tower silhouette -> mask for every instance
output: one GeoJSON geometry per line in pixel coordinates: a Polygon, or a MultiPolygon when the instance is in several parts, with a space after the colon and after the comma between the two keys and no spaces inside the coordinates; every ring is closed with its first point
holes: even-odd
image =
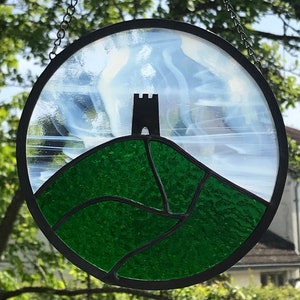
{"type": "Polygon", "coordinates": [[[133,112],[132,123],[132,134],[138,134],[140,135],[143,129],[147,127],[149,134],[154,135],[160,135],[159,117],[158,94],[153,94],[150,99],[149,94],[143,94],[141,98],[138,94],[134,94],[133,112]]]}

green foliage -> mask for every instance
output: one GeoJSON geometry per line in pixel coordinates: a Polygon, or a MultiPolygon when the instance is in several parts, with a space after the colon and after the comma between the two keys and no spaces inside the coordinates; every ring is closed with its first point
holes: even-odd
{"type": "MultiPolygon", "coordinates": [[[[18,181],[16,171],[16,159],[15,148],[16,132],[19,120],[20,110],[24,105],[27,93],[22,93],[13,97],[10,102],[0,102],[0,125],[1,123],[0,132],[0,187],[1,203],[10,201],[10,198],[14,193],[18,186],[18,181]]],[[[4,213],[6,207],[2,205],[0,208],[0,216],[4,213]]]]}
{"type": "Polygon", "coordinates": [[[252,286],[245,288],[242,289],[243,293],[244,293],[245,297],[244,299],[259,300],[279,300],[283,299],[296,300],[300,299],[300,295],[299,290],[291,286],[288,286],[276,287],[271,284],[261,288],[256,286],[252,286]]]}
{"type": "Polygon", "coordinates": [[[289,167],[291,174],[299,180],[300,176],[300,147],[295,141],[290,138],[288,138],[289,152],[290,154],[289,167]]]}
{"type": "MultiPolygon", "coordinates": [[[[0,253],[0,299],[111,299],[206,299],[257,299],[300,299],[299,292],[291,287],[276,288],[272,286],[262,287],[237,288],[230,284],[228,280],[220,280],[179,290],[147,293],[109,287],[92,278],[69,263],[43,239],[25,205],[21,205],[24,200],[20,195],[16,167],[15,142],[19,117],[34,78],[30,71],[24,74],[19,68],[19,57],[42,66],[48,63],[48,53],[53,46],[53,41],[69,1],[1,0],[0,5],[0,90],[9,86],[21,87],[24,91],[11,99],[5,98],[4,94],[0,94],[0,237],[3,249],[0,253]],[[16,200],[20,202],[11,215],[10,205],[16,200]],[[10,227],[1,227],[3,220],[9,220],[10,227]],[[2,241],[2,232],[8,233],[8,240],[2,241]],[[12,294],[3,294],[11,290],[12,294]]],[[[222,6],[222,0],[122,0],[83,0],[79,2],[71,24],[62,43],[62,47],[83,35],[101,27],[128,19],[148,17],[155,17],[181,20],[199,25],[212,31],[226,39],[247,55],[228,13],[222,6]]],[[[254,50],[261,58],[265,75],[278,100],[282,110],[288,107],[293,107],[299,101],[300,87],[295,77],[285,72],[285,63],[278,50],[280,44],[284,45],[287,52],[292,54],[300,48],[299,30],[293,29],[289,22],[293,20],[300,20],[300,6],[298,0],[276,0],[272,1],[242,0],[231,0],[234,8],[239,14],[247,34],[252,41],[254,50]],[[282,25],[292,33],[280,36],[254,30],[252,25],[270,13],[283,20],[282,25]]],[[[299,145],[290,140],[290,169],[299,177],[300,163],[300,154],[299,145]]],[[[297,70],[298,66],[296,60],[292,70],[297,70]]]]}
{"type": "Polygon", "coordinates": [[[163,294],[165,296],[169,299],[176,300],[187,300],[185,299],[194,300],[281,300],[283,299],[296,300],[300,299],[300,294],[298,290],[291,286],[276,287],[271,284],[263,287],[252,285],[248,287],[237,287],[230,283],[230,278],[224,275],[220,278],[216,279],[207,284],[201,284],[195,285],[191,287],[170,291],[164,291],[163,294]]]}

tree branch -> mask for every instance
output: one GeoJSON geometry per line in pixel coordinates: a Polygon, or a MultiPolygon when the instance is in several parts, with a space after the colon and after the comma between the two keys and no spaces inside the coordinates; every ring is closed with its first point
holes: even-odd
{"type": "Polygon", "coordinates": [[[0,258],[3,253],[6,247],[8,240],[13,228],[14,223],[17,217],[21,207],[25,200],[25,199],[20,189],[18,189],[15,193],[10,204],[9,205],[2,220],[0,224],[0,258]]]}
{"type": "Polygon", "coordinates": [[[258,35],[263,38],[271,39],[276,41],[291,42],[291,41],[300,42],[300,36],[292,35],[280,35],[268,32],[267,32],[256,30],[251,29],[247,28],[247,31],[252,32],[258,35]]]}
{"type": "Polygon", "coordinates": [[[19,296],[25,293],[35,293],[42,294],[42,293],[46,294],[64,296],[72,296],[97,294],[112,293],[123,293],[130,294],[135,296],[144,297],[149,299],[160,300],[170,300],[170,298],[166,296],[140,290],[135,290],[127,288],[107,287],[102,288],[86,289],[69,290],[65,289],[54,289],[50,287],[25,287],[12,291],[0,291],[0,300],[5,300],[10,298],[19,296]]]}
{"type": "Polygon", "coordinates": [[[125,21],[125,18],[122,10],[119,6],[117,2],[114,0],[113,0],[113,4],[117,10],[119,14],[120,18],[121,16],[122,21],[125,21]]]}

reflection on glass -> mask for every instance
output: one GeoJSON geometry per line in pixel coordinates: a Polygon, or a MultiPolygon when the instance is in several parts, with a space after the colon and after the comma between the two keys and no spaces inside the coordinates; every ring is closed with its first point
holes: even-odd
{"type": "Polygon", "coordinates": [[[198,160],[222,176],[268,201],[272,195],[278,168],[278,154],[275,129],[268,105],[263,94],[251,76],[228,54],[208,41],[183,32],[157,28],[152,29],[136,29],[115,34],[89,44],[69,58],[54,74],[45,86],[35,107],[30,122],[27,143],[28,166],[30,179],[34,190],[38,189],[48,178],[64,165],[88,149],[118,137],[131,135],[133,103],[133,94],[158,94],[160,131],[161,136],[172,140],[198,160]]]}

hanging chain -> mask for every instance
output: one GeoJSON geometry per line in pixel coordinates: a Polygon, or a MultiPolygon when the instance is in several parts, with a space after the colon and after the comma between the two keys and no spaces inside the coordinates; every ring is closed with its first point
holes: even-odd
{"type": "Polygon", "coordinates": [[[260,60],[256,54],[252,47],[252,45],[246,33],[245,32],[240,20],[240,17],[238,16],[229,0],[223,0],[223,2],[227,11],[229,12],[235,28],[238,33],[239,33],[242,43],[245,47],[249,56],[253,61],[255,66],[260,70],[262,71],[262,66],[260,60]]]}
{"type": "Polygon", "coordinates": [[[57,33],[53,48],[49,54],[49,59],[52,60],[57,56],[56,52],[66,34],[66,30],[69,26],[73,16],[76,10],[76,6],[78,2],[78,0],[71,0],[69,6],[68,6],[65,14],[61,23],[60,22],[60,27],[57,33]]]}
{"type": "MultiPolygon", "coordinates": [[[[232,5],[229,0],[223,0],[224,5],[227,11],[229,12],[235,28],[239,34],[242,42],[246,49],[249,56],[253,61],[255,66],[261,71],[262,67],[260,60],[253,49],[248,37],[244,30],[244,29],[241,23],[240,18],[235,11],[232,5]]],[[[70,3],[65,14],[61,23],[60,22],[60,27],[57,33],[53,48],[49,54],[49,59],[52,60],[57,56],[56,52],[66,34],[66,30],[69,26],[73,16],[76,10],[76,5],[78,4],[78,0],[70,0],[70,3]]]]}

